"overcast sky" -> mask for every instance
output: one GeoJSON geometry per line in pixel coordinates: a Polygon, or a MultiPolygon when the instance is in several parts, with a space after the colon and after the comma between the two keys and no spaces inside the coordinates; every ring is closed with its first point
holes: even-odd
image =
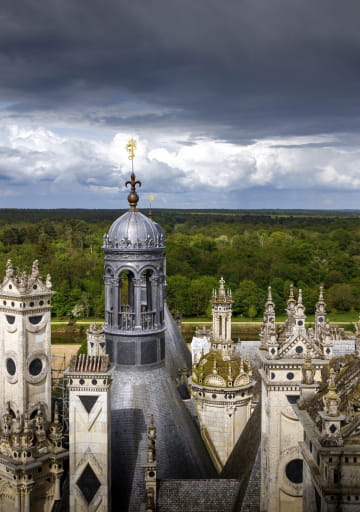
{"type": "Polygon", "coordinates": [[[360,0],[1,0],[0,12],[0,207],[44,207],[124,208],[127,204],[123,181],[128,178],[130,166],[124,146],[130,137],[137,138],[136,175],[143,182],[140,205],[147,207],[150,192],[155,196],[154,207],[217,208],[360,208],[360,0]]]}

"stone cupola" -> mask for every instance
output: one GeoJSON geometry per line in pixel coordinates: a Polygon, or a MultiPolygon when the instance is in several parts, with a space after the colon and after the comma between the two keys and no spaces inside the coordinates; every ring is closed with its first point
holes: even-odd
{"type": "Polygon", "coordinates": [[[164,361],[165,353],[164,333],[165,263],[165,239],[164,232],[158,224],[137,210],[138,197],[135,185],[141,185],[132,171],[131,180],[126,183],[131,185],[131,191],[128,197],[130,209],[115,221],[104,238],[103,250],[105,255],[105,321],[104,330],[106,342],[106,350],[112,362],[119,365],[136,366],[159,364],[164,361]]]}

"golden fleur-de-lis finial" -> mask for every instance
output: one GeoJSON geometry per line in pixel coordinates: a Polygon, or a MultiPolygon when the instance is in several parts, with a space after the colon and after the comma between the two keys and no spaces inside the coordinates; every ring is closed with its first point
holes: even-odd
{"type": "Polygon", "coordinates": [[[136,144],[136,140],[133,138],[131,138],[126,145],[126,149],[129,154],[128,157],[128,159],[133,161],[135,157],[135,150],[137,146],[136,144]]]}
{"type": "Polygon", "coordinates": [[[132,162],[132,168],[131,179],[125,182],[125,186],[131,185],[131,190],[128,196],[128,199],[130,207],[130,211],[136,211],[136,207],[139,199],[139,197],[136,191],[136,185],[141,186],[141,181],[137,180],[134,171],[133,161],[135,157],[136,142],[132,137],[127,144],[126,149],[129,153],[128,157],[132,162]]]}

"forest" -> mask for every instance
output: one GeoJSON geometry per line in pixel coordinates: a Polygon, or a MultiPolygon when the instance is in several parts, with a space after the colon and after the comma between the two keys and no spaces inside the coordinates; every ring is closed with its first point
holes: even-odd
{"type": "MultiPolygon", "coordinates": [[[[185,317],[210,317],[209,301],[212,289],[218,286],[218,280],[222,275],[234,295],[234,316],[250,319],[261,317],[268,287],[272,286],[277,313],[283,317],[290,284],[303,289],[304,302],[308,315],[312,314],[321,283],[325,288],[325,299],[332,314],[347,312],[355,314],[360,310],[360,211],[206,210],[153,210],[153,217],[165,230],[167,241],[167,301],[171,310],[180,312],[185,317]]],[[[53,299],[53,316],[59,319],[82,318],[102,318],[104,305],[103,284],[103,256],[101,248],[103,237],[112,223],[123,211],[119,210],[17,210],[1,209],[0,214],[0,268],[5,273],[6,260],[12,259],[15,268],[29,270],[34,259],[39,259],[41,275],[52,274],[53,288],[57,292],[53,299]]]]}

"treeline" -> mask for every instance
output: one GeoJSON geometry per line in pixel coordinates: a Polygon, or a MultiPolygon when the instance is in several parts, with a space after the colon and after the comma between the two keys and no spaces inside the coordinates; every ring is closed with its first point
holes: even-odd
{"type": "MultiPolygon", "coordinates": [[[[360,221],[358,212],[287,212],[251,211],[154,210],[154,217],[165,229],[167,241],[168,304],[173,311],[178,310],[185,316],[201,316],[209,314],[209,300],[212,288],[217,286],[221,275],[233,292],[235,314],[253,318],[262,315],[268,285],[271,284],[278,313],[283,313],[286,304],[290,283],[303,290],[304,300],[308,313],[312,312],[318,296],[320,282],[324,284],[329,311],[340,312],[360,309],[360,221]]],[[[54,288],[57,292],[53,300],[54,316],[67,318],[74,316],[102,317],[104,304],[102,238],[112,222],[123,211],[105,210],[0,210],[0,265],[4,270],[7,259],[12,259],[15,267],[30,269],[33,259],[39,259],[41,274],[52,274],[54,288]]]]}

